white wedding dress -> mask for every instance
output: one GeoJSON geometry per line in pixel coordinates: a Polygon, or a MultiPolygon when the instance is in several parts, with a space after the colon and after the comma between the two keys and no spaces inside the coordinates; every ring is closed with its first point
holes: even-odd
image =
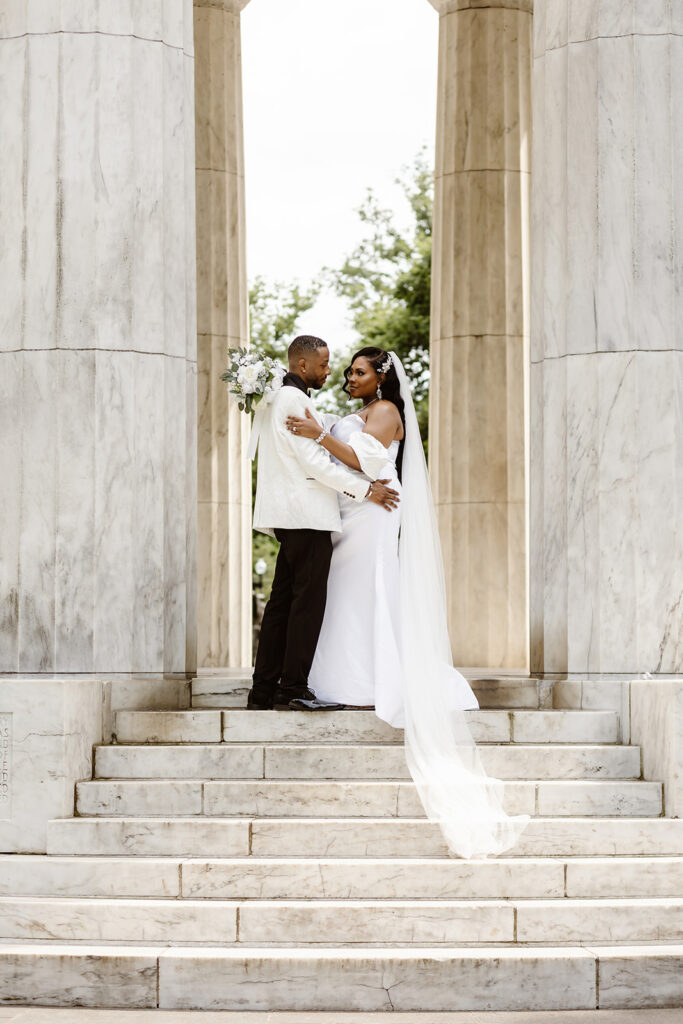
{"type": "MultiPolygon", "coordinates": [[[[339,494],[342,532],[333,534],[333,552],[329,575],[325,615],[309,679],[310,686],[320,699],[358,706],[374,706],[379,717],[397,727],[403,727],[400,656],[398,642],[399,617],[398,578],[398,554],[400,506],[390,512],[371,502],[358,503],[339,494]]],[[[365,423],[356,412],[335,423],[330,431],[336,439],[364,450],[364,459],[375,459],[373,478],[389,479],[391,488],[402,492],[396,469],[399,441],[393,441],[387,450],[374,438],[361,434],[365,423]]]]}
{"type": "Polygon", "coordinates": [[[451,853],[466,858],[496,855],[514,846],[530,820],[527,815],[509,816],[504,809],[504,784],[486,774],[468,724],[468,712],[479,705],[466,679],[453,666],[447,623],[443,561],[429,478],[408,378],[396,353],[390,353],[405,407],[405,436],[401,486],[395,467],[400,443],[394,442],[387,448],[363,430],[364,422],[356,413],[334,424],[332,434],[352,447],[368,480],[387,479],[402,494],[399,508],[390,512],[371,502],[355,503],[340,495],[342,534],[334,534],[325,615],[309,681],[318,698],[352,705],[374,705],[378,716],[394,727],[404,727],[406,761],[428,819],[439,824],[451,853]]]}
{"type": "MultiPolygon", "coordinates": [[[[339,494],[342,533],[332,534],[333,552],[329,575],[325,615],[308,682],[319,699],[358,706],[374,706],[377,716],[396,728],[404,728],[400,639],[399,562],[398,554],[401,505],[389,512],[375,503],[354,501],[339,494]]],[[[390,487],[403,494],[395,466],[401,442],[395,440],[386,449],[376,438],[363,432],[364,420],[355,412],[332,424],[331,433],[335,438],[352,446],[366,472],[349,470],[368,479],[388,479],[390,487]]],[[[466,679],[457,672],[454,697],[457,709],[478,709],[478,702],[466,679]]]]}

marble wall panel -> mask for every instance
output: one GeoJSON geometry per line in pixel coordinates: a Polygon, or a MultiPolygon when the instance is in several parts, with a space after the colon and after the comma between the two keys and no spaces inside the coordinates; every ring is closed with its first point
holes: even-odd
{"type": "MultiPolygon", "coordinates": [[[[632,283],[635,240],[633,234],[634,182],[634,72],[633,49],[621,39],[601,38],[598,42],[599,53],[598,108],[598,153],[599,167],[597,196],[593,193],[593,202],[597,205],[599,261],[597,280],[597,309],[599,348],[606,351],[629,350],[633,347],[634,308],[632,283]]],[[[561,279],[564,272],[561,266],[557,274],[561,279]]],[[[590,189],[590,182],[584,182],[582,187],[590,189]]]]}
{"type": "MultiPolygon", "coordinates": [[[[673,264],[674,284],[674,348],[683,352],[683,248],[680,243],[683,233],[683,189],[676,183],[673,193],[672,215],[674,242],[673,264]]],[[[676,6],[676,10],[680,12],[680,25],[677,34],[670,36],[671,56],[671,97],[683,95],[683,7],[676,6]]],[[[683,166],[683,119],[674,116],[671,123],[672,131],[672,158],[674,167],[683,166]]]]}
{"type": "Polygon", "coordinates": [[[634,0],[598,0],[598,32],[601,37],[616,36],[625,36],[633,31],[634,0]]]}
{"type": "Polygon", "coordinates": [[[3,192],[3,275],[11,284],[12,302],[2,316],[3,382],[14,382],[6,397],[15,411],[10,432],[15,441],[6,474],[15,480],[10,553],[18,568],[6,569],[9,617],[4,615],[1,672],[135,672],[192,671],[195,645],[196,397],[187,377],[196,385],[195,273],[186,250],[194,251],[194,99],[192,90],[192,39],[184,53],[184,32],[193,30],[190,0],[170,0],[166,4],[83,3],[4,5],[0,22],[2,66],[3,192]]]}
{"type": "Polygon", "coordinates": [[[540,206],[539,215],[543,220],[543,263],[540,277],[535,279],[535,287],[539,289],[542,281],[542,312],[543,318],[542,349],[544,357],[554,357],[564,353],[566,341],[566,315],[565,284],[562,272],[567,250],[567,197],[566,193],[567,137],[566,129],[567,113],[566,83],[567,77],[567,51],[565,47],[547,52],[544,62],[544,136],[541,150],[539,171],[543,186],[543,195],[536,198],[540,206]]]}
{"type": "MultiPolygon", "coordinates": [[[[3,45],[3,75],[0,79],[0,134],[7,159],[3,174],[3,200],[14,209],[23,209],[26,166],[23,158],[22,131],[26,77],[26,39],[8,39],[3,45]]],[[[24,217],[3,217],[3,243],[0,247],[0,278],[3,282],[4,300],[0,305],[0,351],[18,349],[23,331],[23,267],[26,249],[24,217]]]]}
{"type": "MultiPolygon", "coordinates": [[[[541,364],[543,368],[541,401],[543,405],[542,434],[532,434],[531,443],[543,441],[538,460],[533,459],[532,465],[538,461],[539,485],[542,490],[543,502],[540,521],[531,523],[531,543],[538,543],[542,536],[543,556],[529,564],[536,564],[540,575],[535,587],[530,589],[540,603],[543,626],[543,651],[564,652],[567,646],[567,576],[568,572],[566,538],[567,504],[567,480],[564,459],[556,457],[556,452],[565,452],[567,427],[566,392],[566,359],[547,359],[541,364]]],[[[536,479],[531,477],[531,490],[535,489],[536,479]]]]}
{"type": "MultiPolygon", "coordinates": [[[[23,237],[20,249],[23,269],[21,282],[16,282],[18,291],[8,287],[6,294],[20,297],[22,322],[18,335],[11,331],[7,341],[21,339],[21,346],[29,349],[54,348],[58,343],[55,299],[58,277],[58,250],[54,227],[54,219],[62,199],[58,163],[60,123],[58,77],[60,47],[58,37],[52,36],[27,37],[24,41],[25,53],[24,83],[30,115],[26,123],[27,137],[21,161],[17,161],[17,167],[21,167],[23,180],[23,237]],[[31,161],[28,154],[40,150],[41,161],[31,161]]],[[[15,243],[9,238],[9,248],[15,243]]]]}
{"type": "Polygon", "coordinates": [[[77,780],[92,777],[92,745],[102,742],[105,731],[109,684],[100,680],[10,679],[0,679],[0,713],[10,720],[11,774],[8,810],[0,811],[0,851],[5,852],[45,853],[47,823],[51,818],[71,816],[74,811],[74,785],[77,780]]]}
{"type": "Polygon", "coordinates": [[[191,110],[187,111],[188,116],[183,123],[183,130],[178,130],[178,110],[185,110],[185,64],[180,53],[164,48],[163,87],[164,165],[185,169],[185,174],[168,174],[164,182],[163,197],[164,227],[164,321],[165,352],[184,357],[196,350],[193,343],[188,353],[185,318],[186,306],[196,287],[194,279],[186,280],[186,246],[194,241],[187,232],[188,218],[194,224],[194,176],[185,165],[188,146],[192,154],[193,140],[188,131],[193,125],[191,110]]]}
{"type": "Polygon", "coordinates": [[[187,454],[184,480],[185,538],[186,567],[185,576],[185,601],[186,617],[185,642],[185,671],[191,666],[197,666],[198,626],[198,528],[197,474],[197,363],[188,359],[185,363],[185,450],[187,454]]]}
{"type": "MultiPolygon", "coordinates": [[[[532,133],[532,161],[535,179],[545,181],[543,164],[544,156],[544,149],[541,144],[544,135],[545,115],[545,61],[540,59],[533,62],[532,73],[532,84],[534,119],[534,129],[532,133]]],[[[532,202],[530,209],[530,281],[544,281],[545,225],[543,206],[540,202],[532,202]]],[[[538,327],[544,323],[545,297],[544,288],[534,286],[530,291],[530,319],[529,358],[532,366],[544,357],[545,346],[545,332],[538,327]]],[[[529,395],[533,400],[533,389],[529,395]]],[[[533,457],[532,449],[529,456],[533,457]]]]}
{"type": "Polygon", "coordinates": [[[648,614],[638,616],[638,649],[647,655],[652,672],[670,672],[682,661],[683,623],[680,612],[683,592],[683,526],[681,522],[683,487],[683,437],[681,433],[681,421],[683,414],[682,354],[672,351],[653,352],[636,354],[637,423],[636,436],[638,552],[634,582],[639,608],[649,610],[648,614]],[[670,529],[652,528],[661,522],[670,524],[670,529]]]}
{"type": "Polygon", "coordinates": [[[0,377],[0,436],[6,441],[0,445],[0,478],[3,482],[0,492],[0,521],[2,525],[2,543],[0,547],[0,664],[11,665],[18,663],[18,635],[20,582],[19,577],[19,554],[21,539],[21,509],[16,497],[21,487],[20,461],[17,457],[15,448],[17,433],[22,421],[21,383],[23,359],[21,353],[3,353],[0,377]],[[15,443],[6,443],[11,437],[15,443]]]}
{"type": "Polygon", "coordinates": [[[599,497],[599,437],[597,422],[600,397],[595,355],[577,355],[556,361],[563,368],[566,385],[566,444],[565,488],[560,500],[565,507],[567,592],[566,599],[567,634],[572,637],[577,661],[587,673],[600,671],[600,648],[594,641],[601,614],[600,583],[595,567],[600,565],[601,551],[600,544],[601,507],[599,497]]]}
{"type": "MultiPolygon", "coordinates": [[[[177,451],[186,451],[186,441],[193,441],[196,448],[196,438],[191,436],[186,424],[186,365],[184,359],[166,358],[164,362],[164,413],[165,431],[163,453],[164,500],[163,507],[163,606],[164,610],[163,671],[170,674],[184,671],[186,666],[186,640],[196,629],[196,620],[189,605],[188,579],[196,575],[196,562],[190,562],[188,557],[187,536],[188,521],[196,523],[196,477],[187,480],[188,466],[184,463],[177,466],[177,451]]],[[[192,431],[196,430],[196,419],[192,420],[192,431]]],[[[191,585],[194,591],[194,579],[191,585]]]]}
{"type": "MultiPolygon", "coordinates": [[[[545,501],[543,451],[539,444],[529,443],[529,481],[534,483],[529,490],[528,515],[528,605],[529,657],[530,665],[544,664],[545,593],[544,573],[545,545],[540,540],[544,535],[544,505],[545,501]]],[[[529,367],[529,438],[535,439],[543,436],[544,422],[544,377],[545,365],[543,361],[536,362],[532,360],[529,367]]]]}
{"type": "Polygon", "coordinates": [[[18,500],[20,520],[19,565],[19,608],[17,625],[18,647],[18,663],[2,666],[6,670],[17,670],[19,664],[27,672],[43,672],[52,669],[54,656],[55,594],[54,583],[56,538],[55,523],[57,496],[57,411],[60,357],[57,351],[29,352],[22,353],[20,400],[23,413],[13,455],[21,460],[21,477],[19,489],[14,496],[18,500]]]}
{"type": "Polygon", "coordinates": [[[58,385],[60,396],[56,412],[56,434],[59,445],[57,465],[57,504],[55,512],[55,642],[54,651],[55,667],[64,672],[77,672],[92,662],[94,589],[96,572],[95,551],[95,389],[96,351],[67,350],[58,354],[58,385]]]}
{"type": "Polygon", "coordinates": [[[681,817],[683,813],[683,682],[679,680],[633,680],[630,684],[630,712],[631,742],[641,746],[643,778],[663,781],[664,814],[668,817],[681,817]]]}
{"type": "Polygon", "coordinates": [[[132,535],[134,527],[134,490],[130,487],[116,487],[120,480],[133,480],[135,460],[134,435],[134,392],[130,385],[134,368],[133,354],[99,351],[97,357],[95,406],[97,447],[95,479],[95,500],[97,524],[95,546],[97,568],[93,607],[94,639],[94,671],[104,673],[119,665],[133,665],[134,582],[136,569],[133,556],[132,535]]]}
{"type": "MultiPolygon", "coordinates": [[[[678,166],[683,157],[676,111],[683,80],[674,63],[679,39],[669,34],[671,5],[602,2],[570,4],[569,44],[538,52],[535,61],[535,147],[541,161],[533,181],[534,271],[532,306],[532,366],[530,482],[531,538],[530,570],[532,671],[555,673],[667,673],[683,671],[683,617],[678,516],[683,468],[678,311],[681,282],[677,212],[681,207],[678,166]]],[[[545,22],[550,6],[557,21],[569,4],[540,2],[535,11],[545,22]]]]}
{"type": "Polygon", "coordinates": [[[159,42],[181,49],[185,46],[191,54],[191,39],[187,39],[187,0],[149,0],[143,4],[135,0],[100,0],[96,3],[85,4],[80,0],[60,0],[60,4],[47,4],[42,0],[6,0],[0,15],[0,38],[34,33],[78,32],[140,37],[146,41],[159,42]]]}
{"type": "Polygon", "coordinates": [[[568,5],[555,3],[550,3],[547,7],[544,21],[545,37],[545,50],[551,50],[563,47],[567,44],[568,22],[568,5]]]}
{"type": "Polygon", "coordinates": [[[565,200],[567,215],[561,226],[566,232],[566,269],[568,281],[568,294],[566,300],[566,352],[593,352],[598,346],[595,286],[598,269],[598,235],[596,230],[597,212],[594,199],[598,178],[598,133],[597,102],[599,71],[598,45],[593,41],[571,48],[571,60],[566,61],[567,93],[573,100],[566,105],[566,173],[559,168],[559,201],[565,200]]]}
{"type": "Polygon", "coordinates": [[[131,568],[134,575],[131,602],[132,609],[133,671],[153,671],[163,664],[167,653],[165,631],[169,609],[173,606],[164,590],[169,581],[169,567],[166,560],[166,548],[184,555],[184,497],[180,467],[169,466],[164,456],[170,447],[175,453],[183,448],[182,413],[184,405],[184,361],[137,353],[132,353],[133,367],[134,423],[144,416],[145,431],[136,430],[133,439],[133,462],[136,485],[132,495],[130,546],[131,568]],[[174,378],[175,388],[168,394],[168,376],[174,378]],[[163,618],[153,613],[161,606],[167,611],[163,618]],[[173,522],[174,529],[169,536],[168,518],[173,522]],[[164,573],[159,573],[159,566],[164,566],[164,573]]]}
{"type": "MultiPolygon", "coordinates": [[[[568,12],[568,42],[573,42],[590,40],[595,38],[599,35],[598,25],[599,21],[600,5],[596,0],[571,0],[568,12]]],[[[535,19],[538,14],[535,10],[535,19]]]]}
{"type": "Polygon", "coordinates": [[[670,30],[674,37],[683,33],[683,9],[680,4],[672,2],[670,15],[671,19],[671,23],[670,30]]]}
{"type": "Polygon", "coordinates": [[[597,433],[600,454],[598,470],[599,538],[600,560],[593,570],[598,576],[600,600],[599,638],[601,671],[627,672],[630,665],[637,664],[638,652],[636,629],[624,627],[637,622],[637,595],[635,585],[635,569],[639,555],[637,508],[637,450],[634,423],[636,416],[636,358],[634,352],[621,352],[608,355],[603,352],[596,357],[597,365],[592,371],[598,375],[599,403],[597,414],[597,433]]]}
{"type": "Polygon", "coordinates": [[[634,0],[634,15],[633,28],[635,33],[642,34],[668,34],[672,29],[672,8],[677,7],[675,0],[634,0]]]}
{"type": "Polygon", "coordinates": [[[634,37],[634,87],[638,101],[635,107],[634,124],[634,154],[636,169],[636,188],[634,200],[634,244],[636,254],[633,285],[633,332],[637,348],[649,350],[670,348],[675,326],[674,292],[675,288],[672,204],[674,163],[672,159],[673,141],[672,125],[668,113],[673,107],[671,89],[673,71],[671,57],[672,39],[667,35],[634,37]]]}

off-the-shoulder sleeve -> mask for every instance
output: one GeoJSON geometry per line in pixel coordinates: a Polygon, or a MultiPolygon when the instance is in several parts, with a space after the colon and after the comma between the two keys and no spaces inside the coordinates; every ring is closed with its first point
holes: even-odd
{"type": "Polygon", "coordinates": [[[359,461],[363,473],[373,481],[380,478],[389,460],[389,453],[379,440],[370,434],[358,430],[349,437],[348,443],[353,449],[359,461]]]}

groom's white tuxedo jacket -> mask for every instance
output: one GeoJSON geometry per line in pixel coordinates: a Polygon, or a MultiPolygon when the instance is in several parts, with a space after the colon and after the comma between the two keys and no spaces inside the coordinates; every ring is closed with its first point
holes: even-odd
{"type": "Polygon", "coordinates": [[[363,501],[369,486],[369,480],[331,461],[329,453],[313,440],[296,436],[286,429],[286,417],[291,414],[303,418],[307,408],[320,420],[313,401],[297,386],[285,385],[277,393],[265,410],[258,445],[258,469],[253,528],[270,533],[274,529],[314,529],[324,531],[342,531],[337,491],[358,502],[363,501]]]}

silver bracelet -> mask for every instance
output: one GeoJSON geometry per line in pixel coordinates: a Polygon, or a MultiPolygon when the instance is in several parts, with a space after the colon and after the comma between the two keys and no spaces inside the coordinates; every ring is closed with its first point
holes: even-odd
{"type": "Polygon", "coordinates": [[[329,432],[329,428],[325,428],[315,440],[319,445],[325,437],[329,432]]]}

